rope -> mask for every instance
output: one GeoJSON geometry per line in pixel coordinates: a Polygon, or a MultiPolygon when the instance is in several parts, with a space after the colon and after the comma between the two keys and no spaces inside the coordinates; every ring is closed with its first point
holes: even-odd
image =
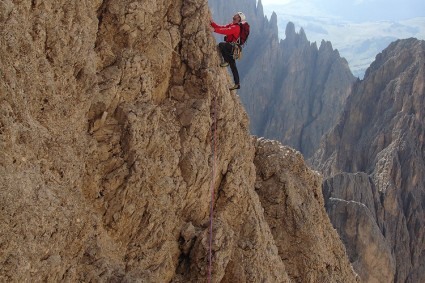
{"type": "Polygon", "coordinates": [[[156,35],[153,37],[156,39],[160,42],[167,48],[173,52],[178,56],[180,56],[180,54],[176,52],[173,48],[169,46],[156,35]]]}
{"type": "Polygon", "coordinates": [[[217,122],[217,109],[216,105],[217,101],[216,95],[214,95],[214,124],[212,129],[213,133],[212,156],[212,175],[210,193],[211,191],[210,210],[210,222],[209,245],[209,263],[208,278],[208,282],[210,283],[212,278],[212,249],[213,227],[213,216],[214,198],[215,176],[215,171],[216,163],[215,165],[216,160],[216,156],[217,122]]]}

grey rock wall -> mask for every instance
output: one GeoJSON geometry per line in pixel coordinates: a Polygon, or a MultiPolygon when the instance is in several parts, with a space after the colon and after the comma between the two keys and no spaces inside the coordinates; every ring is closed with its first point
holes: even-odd
{"type": "MultiPolygon", "coordinates": [[[[340,234],[347,235],[346,226],[340,225],[342,221],[352,222],[358,229],[358,234],[371,232],[369,243],[385,255],[386,268],[381,269],[391,271],[395,263],[394,282],[421,282],[425,280],[425,168],[424,142],[425,132],[425,113],[424,109],[425,95],[425,42],[414,39],[397,40],[376,57],[375,61],[367,71],[364,80],[356,83],[338,123],[324,139],[320,148],[312,160],[312,164],[323,172],[326,178],[330,178],[325,194],[330,198],[340,198],[347,202],[339,202],[338,207],[330,206],[332,222],[341,228],[340,234]],[[335,181],[339,173],[351,173],[362,172],[368,175],[369,180],[365,182],[356,182],[349,174],[342,178],[350,181],[344,182],[335,181]],[[350,201],[364,205],[370,213],[355,214],[350,201]],[[346,213],[336,213],[345,209],[346,213]]],[[[369,251],[360,246],[348,246],[348,254],[358,254],[359,261],[367,262],[371,260],[369,251]]],[[[368,267],[363,265],[357,269],[359,275],[366,274],[368,267]]],[[[382,278],[376,282],[389,282],[382,278]]]]}

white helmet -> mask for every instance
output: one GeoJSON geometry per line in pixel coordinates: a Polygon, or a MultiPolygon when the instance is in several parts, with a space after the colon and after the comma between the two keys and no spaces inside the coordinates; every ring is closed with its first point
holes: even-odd
{"type": "Polygon", "coordinates": [[[240,16],[241,20],[242,21],[246,21],[246,16],[243,14],[245,13],[239,12],[236,13],[240,16]]]}

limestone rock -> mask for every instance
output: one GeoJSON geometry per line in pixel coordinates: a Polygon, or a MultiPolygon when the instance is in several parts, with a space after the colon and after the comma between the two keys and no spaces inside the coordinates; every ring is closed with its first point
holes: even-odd
{"type": "Polygon", "coordinates": [[[210,13],[204,0],[148,1],[6,1],[0,2],[0,232],[0,281],[15,282],[35,281],[62,282],[205,282],[209,276],[209,250],[212,250],[212,282],[290,282],[291,266],[286,266],[281,257],[254,186],[256,176],[253,162],[255,151],[248,128],[248,118],[237,95],[228,91],[229,75],[219,66],[219,60],[208,24],[210,13]],[[213,203],[213,236],[210,247],[210,207],[213,203]]]}
{"type": "Polygon", "coordinates": [[[270,227],[281,257],[288,269],[289,276],[296,282],[356,282],[357,279],[350,264],[346,258],[345,250],[339,239],[337,232],[333,229],[325,210],[323,197],[321,193],[321,176],[316,172],[311,170],[307,167],[301,154],[291,148],[283,146],[278,142],[261,139],[256,139],[256,153],[254,161],[257,169],[257,177],[255,187],[264,208],[265,218],[270,227]]]}

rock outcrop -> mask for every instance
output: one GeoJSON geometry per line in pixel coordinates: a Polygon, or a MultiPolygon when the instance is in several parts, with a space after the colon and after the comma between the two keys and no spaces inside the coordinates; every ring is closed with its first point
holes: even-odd
{"type": "Polygon", "coordinates": [[[269,21],[264,15],[261,1],[256,5],[256,0],[217,0],[210,3],[213,12],[220,21],[228,22],[233,13],[240,10],[245,12],[252,27],[252,31],[242,59],[237,62],[241,73],[242,93],[241,97],[251,121],[251,129],[253,134],[280,141],[300,151],[308,158],[312,155],[319,146],[322,137],[336,122],[355,79],[352,74],[345,59],[340,57],[339,52],[333,48],[330,42],[321,41],[319,48],[316,43],[309,42],[303,29],[296,33],[294,24],[290,22],[286,28],[286,37],[283,41],[278,38],[277,16],[273,13],[269,21]]]}
{"type": "Polygon", "coordinates": [[[220,69],[214,40],[208,26],[209,11],[207,2],[196,0],[158,1],[7,1],[0,2],[0,247],[0,281],[95,282],[205,282],[209,274],[209,242],[210,199],[213,194],[212,282],[299,282],[300,278],[324,278],[331,283],[343,278],[345,282],[354,282],[355,276],[343,251],[342,243],[336,240],[331,226],[318,208],[323,201],[317,194],[318,178],[300,160],[299,154],[291,153],[297,169],[286,182],[299,184],[306,177],[302,195],[293,187],[294,205],[272,209],[291,222],[289,226],[275,223],[265,212],[254,187],[256,178],[254,156],[261,160],[261,152],[257,154],[248,129],[248,118],[237,96],[229,92],[226,85],[230,78],[225,70],[220,69]],[[311,215],[301,209],[304,196],[312,206],[308,211],[321,215],[311,215]],[[298,254],[296,246],[304,252],[302,239],[309,242],[308,254],[298,254]],[[284,234],[292,235],[289,239],[281,239],[284,234]],[[332,247],[323,239],[332,239],[332,247]]]}
{"type": "Polygon", "coordinates": [[[394,42],[378,56],[366,73],[365,79],[356,83],[353,92],[347,100],[347,105],[338,123],[322,142],[321,147],[312,161],[315,167],[320,169],[328,179],[325,181],[324,192],[328,210],[333,224],[339,231],[358,274],[367,282],[425,282],[425,143],[425,42],[414,39],[406,39],[394,42]]]}
{"type": "Polygon", "coordinates": [[[300,152],[288,147],[282,146],[279,142],[261,139],[256,140],[256,152],[254,162],[257,169],[257,175],[255,189],[258,194],[264,209],[265,218],[268,223],[277,245],[279,253],[288,269],[288,274],[298,282],[354,282],[351,267],[345,256],[345,250],[338,245],[339,237],[335,230],[328,230],[330,223],[325,210],[323,196],[321,191],[322,177],[316,172],[308,169],[300,152]]]}

